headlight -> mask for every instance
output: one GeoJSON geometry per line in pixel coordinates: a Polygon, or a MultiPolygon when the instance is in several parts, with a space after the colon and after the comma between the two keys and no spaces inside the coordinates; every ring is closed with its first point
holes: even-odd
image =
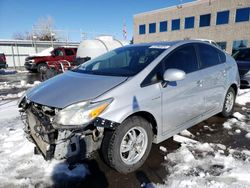
{"type": "Polygon", "coordinates": [[[53,125],[57,128],[77,128],[82,127],[86,125],[100,115],[109,105],[113,100],[114,99],[109,99],[102,101],[93,103],[91,102],[83,102],[71,105],[65,108],[58,112],[53,120],[53,125]]]}
{"type": "Polygon", "coordinates": [[[35,61],[36,60],[33,59],[29,60],[31,63],[34,63],[35,61]]]}

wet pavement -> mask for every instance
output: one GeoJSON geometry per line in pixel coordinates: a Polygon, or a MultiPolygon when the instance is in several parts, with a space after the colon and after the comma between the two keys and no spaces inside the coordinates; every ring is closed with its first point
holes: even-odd
{"type": "MultiPolygon", "coordinates": [[[[135,172],[125,175],[118,173],[106,165],[98,154],[93,158],[83,162],[87,164],[90,174],[85,177],[82,181],[72,182],[69,184],[65,182],[58,182],[58,187],[96,187],[94,188],[103,187],[127,187],[131,188],[136,187],[142,187],[146,184],[151,182],[158,183],[163,183],[169,175],[165,166],[164,156],[174,151],[181,146],[171,138],[157,145],[154,144],[147,160],[143,166],[135,172]],[[160,145],[166,147],[168,152],[164,152],[159,149],[160,145]]],[[[221,125],[228,120],[219,116],[214,116],[196,125],[189,129],[188,129],[195,137],[194,139],[203,143],[219,143],[233,149],[246,149],[250,150],[250,141],[245,137],[246,133],[243,129],[239,134],[235,134],[234,129],[228,130],[221,125]]],[[[32,83],[37,80],[40,80],[40,75],[32,73],[16,73],[18,74],[0,75],[0,82],[18,82],[25,79],[28,83],[32,83]]],[[[239,112],[247,117],[250,117],[250,103],[243,108],[237,104],[235,111],[239,112]]],[[[14,93],[19,91],[18,90],[12,89],[8,91],[0,91],[0,94],[4,92],[14,93]]]]}

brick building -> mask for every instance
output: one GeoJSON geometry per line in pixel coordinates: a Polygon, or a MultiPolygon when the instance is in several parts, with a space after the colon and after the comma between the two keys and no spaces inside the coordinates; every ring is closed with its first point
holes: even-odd
{"type": "Polygon", "coordinates": [[[180,5],[151,11],[134,15],[134,43],[138,43],[158,41],[169,41],[185,39],[209,39],[213,40],[217,43],[224,49],[231,53],[235,49],[250,45],[250,0],[199,0],[192,2],[180,5]]]}

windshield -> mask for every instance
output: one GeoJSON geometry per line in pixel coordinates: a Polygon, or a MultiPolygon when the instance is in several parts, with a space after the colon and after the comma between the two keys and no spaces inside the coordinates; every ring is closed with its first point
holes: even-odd
{"type": "Polygon", "coordinates": [[[250,49],[242,49],[237,51],[232,55],[235,60],[238,61],[250,61],[250,49]]]}
{"type": "Polygon", "coordinates": [[[162,53],[167,48],[158,48],[151,46],[132,46],[128,47],[124,47],[116,49],[98,57],[87,62],[72,71],[90,74],[104,75],[113,76],[134,76],[142,70],[162,53]]]}

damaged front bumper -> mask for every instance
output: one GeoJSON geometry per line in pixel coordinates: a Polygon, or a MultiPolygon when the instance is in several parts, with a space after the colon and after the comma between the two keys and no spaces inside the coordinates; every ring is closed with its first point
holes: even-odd
{"type": "Polygon", "coordinates": [[[92,123],[85,127],[81,129],[55,129],[52,123],[52,119],[55,114],[55,109],[47,107],[45,112],[44,110],[44,106],[30,102],[24,105],[18,105],[22,108],[20,111],[25,124],[25,129],[24,129],[28,139],[34,143],[38,149],[42,154],[47,161],[53,158],[60,160],[61,159],[81,159],[90,157],[94,151],[98,150],[101,146],[103,135],[104,128],[113,129],[119,124],[100,118],[96,118],[92,123]]]}

